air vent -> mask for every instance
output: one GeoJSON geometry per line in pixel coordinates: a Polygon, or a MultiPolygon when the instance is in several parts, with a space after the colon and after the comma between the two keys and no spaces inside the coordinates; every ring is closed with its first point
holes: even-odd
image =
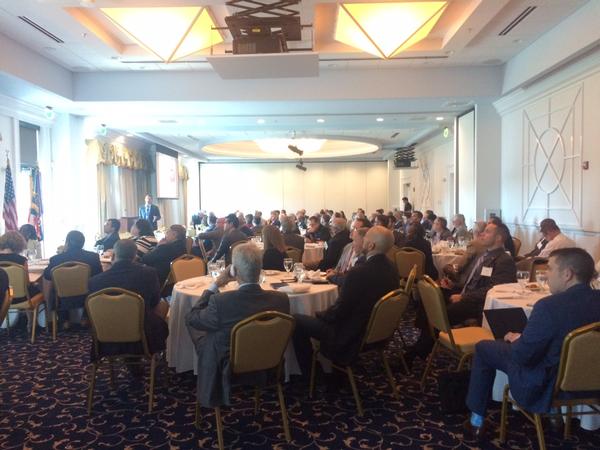
{"type": "Polygon", "coordinates": [[[62,44],[65,42],[38,24],[27,17],[25,16],[18,16],[19,18],[20,19],[29,25],[45,35],[56,42],[57,43],[62,44]]]}
{"type": "Polygon", "coordinates": [[[174,124],[178,123],[177,120],[169,119],[163,119],[158,121],[160,122],[158,123],[165,124],[174,124]]]}
{"type": "Polygon", "coordinates": [[[501,36],[506,36],[530,14],[538,7],[536,6],[528,6],[503,29],[499,34],[501,36]]]}
{"type": "Polygon", "coordinates": [[[397,137],[399,134],[399,132],[397,132],[393,133],[390,137],[391,139],[392,137],[392,139],[397,137]]]}

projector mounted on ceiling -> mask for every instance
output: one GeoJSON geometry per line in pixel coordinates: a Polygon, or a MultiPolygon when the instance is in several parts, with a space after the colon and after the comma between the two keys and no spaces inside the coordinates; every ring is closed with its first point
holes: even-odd
{"type": "Polygon", "coordinates": [[[417,168],[415,154],[414,150],[417,144],[413,143],[408,146],[402,147],[397,148],[394,157],[394,168],[417,168]]]}
{"type": "Polygon", "coordinates": [[[226,5],[243,10],[225,18],[227,28],[233,36],[233,54],[287,53],[289,51],[287,41],[302,41],[301,33],[302,27],[299,12],[289,8],[299,4],[301,0],[282,0],[266,4],[247,0],[229,0],[226,5]]]}

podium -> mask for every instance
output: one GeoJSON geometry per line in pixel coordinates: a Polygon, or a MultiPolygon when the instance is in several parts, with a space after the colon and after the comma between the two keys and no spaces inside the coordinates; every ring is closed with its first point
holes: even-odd
{"type": "Polygon", "coordinates": [[[125,231],[129,232],[134,223],[138,220],[137,216],[133,217],[121,217],[120,220],[120,230],[121,232],[125,232],[125,231]]]}

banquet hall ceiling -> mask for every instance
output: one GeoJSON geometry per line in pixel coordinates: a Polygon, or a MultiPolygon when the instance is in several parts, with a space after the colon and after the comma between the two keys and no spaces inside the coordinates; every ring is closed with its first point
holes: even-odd
{"type": "MultiPolygon", "coordinates": [[[[302,137],[338,138],[356,138],[375,144],[383,149],[362,158],[380,159],[387,157],[394,148],[409,144],[451,125],[456,115],[471,107],[476,98],[454,97],[450,91],[447,96],[413,101],[379,97],[353,101],[340,95],[336,98],[319,101],[309,98],[304,102],[288,102],[283,106],[257,101],[250,105],[247,98],[241,98],[207,108],[191,101],[168,102],[169,92],[164,91],[162,101],[134,103],[135,98],[97,98],[71,102],[64,110],[75,114],[92,115],[110,127],[204,158],[211,158],[200,150],[203,146],[220,142],[250,140],[268,137],[289,138],[292,134],[302,137]]],[[[461,67],[498,68],[587,2],[580,0],[451,0],[426,39],[387,61],[334,40],[336,3],[332,0],[301,0],[299,10],[302,24],[313,25],[302,30],[302,41],[290,43],[291,48],[313,48],[311,54],[317,55],[317,78],[333,73],[341,79],[361,73],[392,73],[399,70],[442,70],[461,67]]],[[[235,12],[224,0],[0,0],[0,33],[81,77],[107,76],[114,74],[137,76],[199,73],[200,77],[216,73],[209,59],[211,49],[206,49],[176,62],[164,63],[103,16],[99,8],[122,7],[172,7],[195,6],[207,7],[217,26],[225,27],[225,17],[235,12]]],[[[231,35],[223,30],[224,42],[212,48],[213,55],[225,58],[240,56],[227,54],[232,48],[231,35]]],[[[273,70],[270,78],[290,76],[273,70]]]]}

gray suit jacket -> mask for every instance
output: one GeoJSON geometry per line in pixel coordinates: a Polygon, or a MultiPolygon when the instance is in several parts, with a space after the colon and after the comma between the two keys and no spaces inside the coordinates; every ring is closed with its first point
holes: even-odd
{"type": "Polygon", "coordinates": [[[186,322],[198,354],[198,371],[197,396],[201,405],[205,407],[213,407],[229,404],[231,387],[230,374],[230,333],[235,324],[252,315],[260,312],[272,310],[286,313],[290,311],[289,300],[287,294],[274,291],[265,291],[257,284],[248,284],[235,291],[215,293],[207,289],[198,302],[187,315],[186,322]]]}

